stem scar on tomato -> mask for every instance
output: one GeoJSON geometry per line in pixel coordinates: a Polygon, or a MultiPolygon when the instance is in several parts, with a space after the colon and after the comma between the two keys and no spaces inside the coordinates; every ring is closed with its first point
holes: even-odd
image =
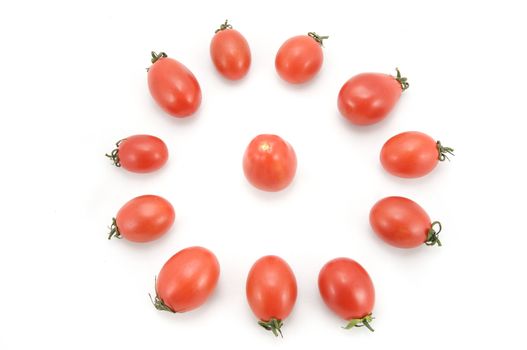
{"type": "Polygon", "coordinates": [[[232,25],[228,23],[228,19],[226,19],[224,23],[219,26],[221,27],[216,30],[215,29],[215,33],[217,33],[224,30],[229,29],[233,29],[232,25]]]}
{"type": "Polygon", "coordinates": [[[346,326],[342,327],[342,328],[346,329],[350,329],[354,327],[361,327],[365,326],[367,328],[372,332],[374,332],[374,330],[371,326],[370,324],[374,318],[373,316],[372,318],[372,314],[369,314],[364,317],[359,319],[351,319],[346,326]]]}
{"type": "Polygon", "coordinates": [[[424,243],[428,246],[432,246],[436,244],[440,247],[442,246],[441,242],[438,237],[438,236],[442,229],[441,223],[438,221],[434,221],[431,225],[431,227],[428,232],[427,235],[427,239],[424,243]],[[437,224],[438,228],[436,231],[434,228],[435,224],[436,226],[437,224]]]}
{"type": "Polygon", "coordinates": [[[441,161],[447,160],[450,161],[450,158],[447,156],[450,155],[455,156],[453,148],[442,146],[440,141],[437,141],[436,145],[437,145],[438,152],[439,154],[438,159],[441,161]]]}
{"type": "Polygon", "coordinates": [[[111,240],[112,237],[114,237],[118,239],[120,239],[122,238],[116,223],[116,217],[112,218],[112,224],[108,227],[110,230],[108,238],[108,240],[111,240]]]}
{"type": "Polygon", "coordinates": [[[116,143],[116,147],[110,154],[106,153],[105,156],[111,159],[113,163],[116,167],[121,167],[121,165],[120,160],[118,155],[119,149],[120,144],[127,139],[121,139],[116,143]]]}
{"type": "Polygon", "coordinates": [[[156,295],[154,299],[152,299],[152,297],[150,293],[148,294],[152,303],[157,310],[171,312],[171,313],[175,313],[177,312],[163,302],[164,301],[159,297],[157,289],[157,276],[155,276],[155,289],[156,295]]]}
{"type": "Polygon", "coordinates": [[[279,334],[283,339],[283,335],[281,331],[281,327],[283,326],[283,321],[275,318],[271,318],[268,322],[263,321],[259,321],[258,324],[268,331],[272,331],[273,335],[274,334],[277,338],[279,334]]]}
{"type": "Polygon", "coordinates": [[[323,47],[323,40],[327,39],[330,37],[328,36],[320,36],[314,32],[309,32],[308,35],[309,37],[313,38],[316,42],[320,44],[321,47],[323,47]]]}
{"type": "Polygon", "coordinates": [[[407,89],[408,89],[410,85],[409,84],[406,77],[403,77],[400,72],[398,68],[396,68],[396,70],[397,74],[395,78],[400,84],[403,92],[407,89]]]}

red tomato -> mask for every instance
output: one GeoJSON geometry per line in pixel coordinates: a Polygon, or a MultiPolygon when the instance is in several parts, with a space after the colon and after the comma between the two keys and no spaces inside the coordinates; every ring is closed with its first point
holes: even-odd
{"type": "Polygon", "coordinates": [[[373,331],[370,325],[375,298],[375,292],[373,284],[370,277],[367,272],[360,264],[353,260],[348,258],[337,258],[330,261],[324,265],[319,274],[318,283],[320,293],[326,305],[335,313],[349,322],[344,328],[349,329],[353,327],[358,327],[365,326],[371,331],[373,331]]]}
{"type": "Polygon", "coordinates": [[[370,212],[370,223],[375,233],[383,240],[389,244],[401,248],[413,248],[423,244],[430,245],[441,244],[438,235],[441,230],[441,224],[437,221],[431,223],[430,218],[423,208],[413,201],[407,198],[401,197],[387,197],[377,202],[372,208],[370,212]],[[439,226],[437,231],[432,227],[439,226]]]}
{"type": "Polygon", "coordinates": [[[175,219],[175,212],[171,204],[165,199],[159,196],[153,195],[145,195],[136,197],[124,204],[117,214],[112,220],[111,230],[108,239],[114,237],[119,238],[123,237],[130,241],[137,242],[146,242],[154,240],[158,238],[167,232],[173,224],[175,219]]]}
{"type": "Polygon", "coordinates": [[[210,49],[211,57],[216,68],[225,78],[232,80],[238,80],[244,77],[248,72],[251,62],[251,52],[247,41],[242,34],[232,28],[232,26],[226,20],[216,32],[211,42],[210,49]]]}
{"type": "Polygon", "coordinates": [[[243,167],[245,175],[249,182],[254,186],[265,191],[279,191],[287,187],[293,180],[296,170],[297,162],[295,153],[291,145],[281,138],[275,135],[263,134],[256,137],[251,141],[246,150],[243,159],[243,167]]]}
{"type": "Polygon", "coordinates": [[[280,257],[271,255],[262,257],[254,263],[248,275],[246,285],[246,293],[248,302],[254,314],[260,319],[259,324],[267,330],[272,331],[275,336],[282,335],[281,328],[284,319],[288,317],[292,310],[296,301],[297,295],[297,286],[295,277],[293,272],[287,263],[280,257]]]}
{"type": "Polygon", "coordinates": [[[202,96],[200,86],[194,75],[181,63],[171,58],[168,58],[166,54],[162,52],[159,55],[152,51],[152,65],[148,71],[148,82],[150,93],[158,105],[169,114],[176,117],[186,117],[194,113],[200,105],[202,96]]]}
{"type": "Polygon", "coordinates": [[[387,141],[382,147],[380,155],[380,161],[385,170],[393,175],[405,178],[414,178],[421,177],[429,173],[435,168],[439,161],[443,161],[448,158],[447,154],[453,155],[453,149],[448,147],[443,147],[439,141],[436,141],[429,136],[420,132],[412,131],[402,133],[394,136],[387,141]]]}
{"type": "Polygon", "coordinates": [[[281,78],[290,83],[297,84],[305,83],[313,78],[319,71],[323,62],[323,53],[321,48],[323,40],[329,38],[326,36],[319,36],[315,33],[311,32],[306,35],[302,35],[293,37],[284,42],[277,52],[275,63],[275,67],[281,78]]]}
{"type": "Polygon", "coordinates": [[[168,161],[168,151],[167,147],[163,141],[157,137],[149,135],[134,135],[121,140],[115,144],[117,148],[110,153],[105,155],[113,160],[114,166],[121,167],[131,172],[142,173],[148,173],[159,169],[168,161]]]}
{"type": "Polygon", "coordinates": [[[389,75],[377,73],[363,73],[355,76],[348,80],[342,87],[338,96],[338,107],[341,114],[348,120],[354,124],[359,125],[368,125],[376,123],[380,121],[386,117],[400,98],[402,91],[406,90],[409,86],[407,79],[401,76],[398,68],[396,77],[389,75]]]}
{"type": "Polygon", "coordinates": [[[214,290],[218,282],[220,269],[218,261],[215,255],[207,249],[202,247],[190,247],[180,251],[174,255],[165,263],[156,279],[156,296],[153,303],[158,310],[176,313],[187,312],[200,306],[207,300],[214,290]]]}

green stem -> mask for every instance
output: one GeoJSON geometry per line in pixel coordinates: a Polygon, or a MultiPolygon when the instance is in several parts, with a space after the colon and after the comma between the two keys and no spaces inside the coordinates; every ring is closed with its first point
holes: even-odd
{"type": "Polygon", "coordinates": [[[312,38],[323,47],[323,40],[324,40],[329,38],[329,36],[320,36],[314,32],[309,32],[308,35],[309,36],[312,38]]]}
{"type": "Polygon", "coordinates": [[[151,59],[152,64],[153,64],[157,61],[162,58],[164,58],[168,57],[166,53],[164,52],[160,52],[158,55],[156,52],[152,51],[151,54],[152,58],[151,59]]]}
{"type": "Polygon", "coordinates": [[[116,223],[116,218],[112,218],[112,223],[109,227],[110,231],[109,233],[108,240],[111,240],[112,237],[114,237],[118,239],[120,239],[122,238],[116,223]]]}
{"type": "Polygon", "coordinates": [[[155,278],[155,289],[156,295],[154,299],[152,299],[152,297],[150,293],[148,294],[152,303],[157,310],[170,312],[173,313],[177,313],[172,308],[165,304],[165,302],[159,297],[157,289],[157,275],[155,278]]]}
{"type": "Polygon", "coordinates": [[[427,234],[427,238],[425,242],[426,246],[432,246],[437,244],[440,248],[442,246],[441,241],[440,241],[438,236],[442,229],[441,223],[438,221],[434,221],[431,225],[431,226],[427,234]],[[435,230],[433,227],[437,225],[439,229],[435,230]]]}
{"type": "Polygon", "coordinates": [[[395,78],[400,84],[403,92],[408,89],[410,85],[409,84],[406,77],[403,77],[400,72],[398,68],[396,68],[396,70],[397,74],[395,78]]]}
{"type": "Polygon", "coordinates": [[[119,148],[120,144],[126,139],[121,139],[123,140],[119,140],[116,144],[116,147],[110,154],[106,153],[105,156],[111,159],[113,163],[116,167],[121,167],[121,165],[120,160],[118,155],[119,151],[119,148]]]}
{"type": "Polygon", "coordinates": [[[361,327],[365,326],[367,328],[372,332],[374,332],[374,330],[371,326],[370,324],[374,318],[371,313],[362,318],[349,320],[347,325],[342,328],[346,329],[350,329],[356,327],[361,327]]]}
{"type": "Polygon", "coordinates": [[[229,24],[227,18],[224,23],[220,25],[220,28],[216,30],[215,29],[215,33],[217,33],[224,30],[228,29],[232,29],[233,28],[231,24],[229,24]]]}
{"type": "Polygon", "coordinates": [[[283,321],[275,318],[272,318],[268,321],[259,321],[258,324],[268,331],[272,331],[272,332],[277,338],[279,334],[283,339],[283,335],[281,331],[281,327],[283,326],[283,321]]]}
{"type": "Polygon", "coordinates": [[[450,155],[455,156],[453,152],[454,152],[454,149],[449,147],[442,146],[440,141],[438,141],[436,142],[438,153],[438,158],[440,161],[449,160],[450,162],[450,158],[447,156],[450,155]]]}

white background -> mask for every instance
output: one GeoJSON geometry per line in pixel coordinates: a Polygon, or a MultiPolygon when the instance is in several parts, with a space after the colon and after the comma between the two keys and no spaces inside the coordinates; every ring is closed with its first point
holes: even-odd
{"type": "Polygon", "coordinates": [[[525,12],[520,1],[480,2],[441,1],[437,3],[394,1],[303,2],[283,1],[279,3],[223,0],[207,4],[196,1],[139,2],[3,1],[0,7],[0,147],[1,153],[0,348],[167,349],[226,347],[258,349],[311,347],[370,348],[440,349],[446,346],[525,346],[524,329],[526,306],[525,144],[526,92],[525,12]],[[174,315],[155,311],[148,298],[161,265],[175,252],[190,245],[202,245],[214,251],[222,265],[218,289],[204,306],[193,312],[174,315]],[[371,273],[377,294],[373,335],[365,329],[342,330],[343,321],[326,309],[319,296],[316,282],[319,269],[327,260],[340,256],[354,257],[371,273]],[[259,327],[245,300],[245,277],[254,260],[266,254],[278,254],[287,260],[297,275],[299,294],[294,311],[285,322],[283,339],[277,339],[259,327]],[[412,84],[388,119],[372,127],[351,127],[337,112],[336,99],[340,86],[353,75],[365,71],[392,73],[397,65],[412,84]],[[443,221],[442,246],[400,250],[387,246],[374,236],[368,224],[369,209],[380,197],[402,194],[419,202],[434,220],[443,221]],[[151,50],[162,50],[190,67],[201,84],[204,99],[197,115],[180,121],[163,113],[149,97],[145,73],[151,50]],[[387,175],[378,162],[379,149],[388,137],[405,130],[422,130],[456,150],[456,156],[423,179],[403,180],[387,175]],[[241,160],[246,145],[258,133],[276,133],[290,142],[297,152],[298,168],[294,184],[281,193],[263,193],[249,186],[242,173],[241,160]],[[147,245],[106,239],[107,226],[121,205],[132,197],[149,193],[162,195],[172,202],[177,212],[175,227],[163,238],[147,245]],[[298,87],[281,82],[274,70],[274,55],[284,39],[310,31],[331,36],[325,43],[323,68],[314,82],[298,87]],[[151,133],[167,141],[171,160],[161,171],[148,175],[131,174],[111,166],[104,156],[118,139],[138,133],[151,133]],[[209,57],[209,43],[216,28],[227,17],[251,44],[253,63],[247,78],[237,84],[223,80],[215,71],[209,57]]]}

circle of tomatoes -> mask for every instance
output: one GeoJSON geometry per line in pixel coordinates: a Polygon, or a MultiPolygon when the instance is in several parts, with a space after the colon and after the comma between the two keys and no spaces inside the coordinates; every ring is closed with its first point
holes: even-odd
{"type": "Polygon", "coordinates": [[[166,145],[160,138],[149,135],[134,135],[116,142],[116,148],[110,154],[106,154],[113,162],[115,166],[120,167],[132,172],[141,173],[147,173],[155,171],[162,167],[168,161],[168,149],[166,145]]]}
{"type": "Polygon", "coordinates": [[[174,313],[180,313],[189,311],[199,307],[207,300],[214,290],[217,284],[219,278],[220,268],[217,258],[210,250],[202,247],[195,246],[184,249],[175,254],[163,265],[156,279],[155,287],[156,296],[152,301],[157,310],[168,311],[174,313]]]}
{"type": "Polygon", "coordinates": [[[148,71],[148,84],[151,95],[157,104],[167,113],[175,117],[186,117],[192,115],[200,106],[202,97],[200,85],[194,75],[188,68],[178,61],[168,57],[164,52],[158,53],[152,52],[152,64],[148,71]]]}
{"type": "Polygon", "coordinates": [[[252,185],[261,190],[273,192],[282,190],[288,186],[292,181],[296,173],[297,161],[295,152],[291,145],[280,137],[276,135],[264,134],[255,137],[248,146],[243,157],[243,167],[244,173],[247,179],[252,185]]]}
{"type": "Polygon", "coordinates": [[[441,227],[440,222],[436,221],[432,223],[426,211],[414,201],[404,197],[393,196],[384,198],[377,202],[372,208],[370,212],[369,218],[372,229],[380,238],[390,245],[401,248],[414,248],[423,244],[441,246],[441,242],[438,237],[441,227]],[[434,229],[437,225],[438,229],[434,229]]]}
{"type": "Polygon", "coordinates": [[[244,77],[247,73],[251,64],[251,53],[249,45],[244,36],[238,31],[234,29],[226,20],[215,33],[210,45],[210,54],[215,67],[221,75],[230,80],[238,80],[244,77]]]}
{"type": "Polygon", "coordinates": [[[283,320],[288,317],[292,310],[296,301],[297,295],[297,288],[296,279],[292,270],[285,260],[277,256],[269,255],[261,258],[254,263],[248,275],[246,285],[246,293],[248,302],[253,312],[259,319],[258,324],[268,331],[272,331],[275,336],[282,335],[281,328],[283,324],[283,320]]]}
{"type": "Polygon", "coordinates": [[[124,238],[130,241],[137,242],[147,242],[152,241],[160,237],[168,231],[175,221],[175,212],[173,207],[170,202],[160,196],[152,195],[144,195],[134,198],[124,204],[118,212],[115,218],[113,218],[108,239],[114,238],[124,238]]]}

